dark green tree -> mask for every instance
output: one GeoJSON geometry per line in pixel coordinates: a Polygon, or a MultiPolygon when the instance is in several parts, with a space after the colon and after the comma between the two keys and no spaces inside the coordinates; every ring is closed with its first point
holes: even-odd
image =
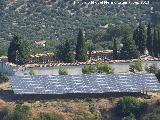
{"type": "Polygon", "coordinates": [[[18,63],[19,65],[23,65],[29,62],[30,48],[30,46],[28,42],[24,40],[23,40],[22,44],[21,42],[18,52],[19,50],[19,57],[16,59],[18,59],[18,63]]]}
{"type": "Polygon", "coordinates": [[[116,59],[118,58],[117,49],[117,44],[115,39],[114,38],[113,45],[113,59],[117,60],[116,59]]]}
{"type": "Polygon", "coordinates": [[[151,54],[152,56],[153,49],[153,45],[152,36],[152,32],[151,25],[149,23],[147,30],[147,37],[146,46],[150,56],[151,54]]]}
{"type": "Polygon", "coordinates": [[[139,40],[138,36],[139,32],[138,27],[134,30],[133,35],[133,39],[135,43],[135,44],[137,47],[138,49],[139,45],[139,40]]]}
{"type": "Polygon", "coordinates": [[[131,38],[131,37],[127,35],[128,36],[125,36],[122,40],[123,46],[121,50],[121,56],[120,54],[121,59],[134,59],[139,57],[139,51],[138,51],[136,46],[134,42],[131,38]]]}
{"type": "Polygon", "coordinates": [[[87,40],[86,43],[87,51],[89,52],[88,57],[90,59],[92,52],[95,48],[95,46],[93,42],[91,41],[93,40],[87,40]]]}
{"type": "Polygon", "coordinates": [[[153,51],[154,57],[158,57],[158,33],[156,29],[154,29],[153,40],[153,51]]]}
{"type": "Polygon", "coordinates": [[[159,56],[157,57],[160,57],[160,29],[158,29],[158,52],[159,56]]]}
{"type": "Polygon", "coordinates": [[[10,45],[8,49],[8,61],[19,65],[23,65],[27,63],[28,63],[29,59],[30,51],[30,46],[28,42],[24,40],[23,40],[19,37],[18,36],[14,36],[12,41],[11,41],[10,45]]]}
{"type": "Polygon", "coordinates": [[[10,45],[8,49],[8,61],[13,63],[17,63],[16,58],[17,56],[16,55],[18,51],[17,51],[20,47],[21,42],[19,37],[18,36],[14,36],[12,41],[11,41],[10,45]]]}
{"type": "Polygon", "coordinates": [[[144,54],[146,47],[146,38],[145,29],[141,22],[140,23],[138,27],[137,42],[138,40],[137,44],[138,42],[138,49],[140,52],[140,54],[144,54]]]}
{"type": "Polygon", "coordinates": [[[76,54],[75,59],[80,62],[88,61],[87,60],[87,52],[84,39],[83,36],[83,31],[80,29],[78,34],[76,48],[76,54]]]}
{"type": "Polygon", "coordinates": [[[68,40],[66,40],[64,46],[64,51],[61,53],[65,53],[63,54],[64,58],[63,56],[63,61],[67,63],[70,63],[74,61],[74,56],[73,51],[71,47],[70,41],[68,40]]]}

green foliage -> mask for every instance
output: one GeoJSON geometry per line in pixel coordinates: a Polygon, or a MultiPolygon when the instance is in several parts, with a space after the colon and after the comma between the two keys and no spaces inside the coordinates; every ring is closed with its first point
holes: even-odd
{"type": "Polygon", "coordinates": [[[137,28],[134,32],[133,36],[133,40],[135,41],[136,46],[137,46],[139,51],[140,51],[141,54],[144,54],[146,47],[146,36],[145,29],[141,22],[140,22],[139,26],[137,28]]]}
{"type": "Polygon", "coordinates": [[[8,119],[6,120],[30,120],[32,115],[31,112],[30,107],[23,105],[16,105],[15,111],[9,114],[8,114],[6,118],[8,119]]]}
{"type": "Polygon", "coordinates": [[[8,49],[8,61],[16,64],[23,65],[27,63],[28,63],[30,51],[30,46],[28,42],[24,40],[23,40],[17,36],[14,36],[12,41],[11,41],[10,45],[8,49]]]}
{"type": "Polygon", "coordinates": [[[35,75],[36,73],[34,69],[32,69],[29,71],[29,75],[35,75]]]}
{"type": "Polygon", "coordinates": [[[93,42],[91,41],[93,40],[87,40],[85,44],[86,44],[87,51],[89,52],[88,58],[92,57],[91,56],[92,51],[95,49],[95,46],[93,42]]]}
{"type": "Polygon", "coordinates": [[[56,52],[58,57],[58,60],[62,61],[66,63],[70,63],[74,61],[74,57],[73,48],[72,41],[70,40],[71,41],[67,40],[66,39],[65,43],[61,42],[57,47],[56,50],[58,51],[56,52]]]}
{"type": "Polygon", "coordinates": [[[6,56],[7,54],[7,50],[4,48],[0,48],[0,58],[2,56],[6,56]]]}
{"type": "Polygon", "coordinates": [[[96,67],[90,65],[88,66],[84,66],[82,69],[82,73],[85,74],[91,74],[96,72],[96,67]]]}
{"type": "Polygon", "coordinates": [[[63,117],[59,115],[56,115],[48,113],[40,113],[39,117],[33,120],[63,120],[63,117]]]}
{"type": "Polygon", "coordinates": [[[129,71],[132,72],[137,72],[135,71],[139,72],[143,71],[142,61],[140,60],[138,60],[132,64],[129,65],[129,71]]]}
{"type": "Polygon", "coordinates": [[[136,99],[138,98],[130,97],[123,97],[123,98],[119,100],[115,109],[116,109],[116,113],[119,115],[124,116],[129,116],[127,115],[134,114],[132,115],[138,116],[145,112],[146,108],[147,108],[147,104],[143,101],[136,99]]]}
{"type": "Polygon", "coordinates": [[[153,53],[154,57],[158,57],[158,46],[159,48],[158,43],[158,33],[157,29],[154,29],[153,40],[153,53]]]}
{"type": "Polygon", "coordinates": [[[100,73],[113,74],[114,72],[114,70],[110,64],[98,64],[97,67],[97,72],[100,73]]]}
{"type": "Polygon", "coordinates": [[[130,115],[123,118],[122,120],[136,120],[135,117],[136,116],[131,113],[130,115]]]}
{"type": "Polygon", "coordinates": [[[134,42],[131,38],[131,37],[127,35],[128,36],[125,36],[122,40],[123,46],[121,50],[121,53],[120,58],[123,59],[135,59],[139,57],[139,51],[138,51],[136,46],[134,42]]]}
{"type": "Polygon", "coordinates": [[[148,113],[150,114],[146,114],[142,119],[143,120],[160,120],[160,114],[152,113],[148,113]]]}
{"type": "Polygon", "coordinates": [[[68,71],[65,69],[59,69],[59,72],[58,70],[59,75],[68,75],[68,71]]]}
{"type": "Polygon", "coordinates": [[[87,61],[87,51],[84,38],[83,37],[83,31],[80,29],[78,34],[76,46],[76,54],[75,59],[80,62],[84,62],[87,61]]]}
{"type": "Polygon", "coordinates": [[[63,56],[63,61],[69,63],[70,63],[74,61],[74,56],[73,51],[71,47],[70,41],[66,40],[65,42],[64,49],[63,47],[64,51],[61,52],[64,53],[63,56]]]}
{"type": "Polygon", "coordinates": [[[158,68],[156,64],[154,64],[149,66],[145,65],[145,71],[149,73],[154,73],[155,74],[158,70],[158,68]]]}
{"type": "Polygon", "coordinates": [[[160,68],[155,74],[157,78],[159,81],[160,83],[160,68]]]}
{"type": "Polygon", "coordinates": [[[152,29],[150,23],[147,28],[147,37],[146,46],[149,53],[149,55],[153,56],[152,55],[153,51],[153,46],[152,33],[152,29]]]}
{"type": "Polygon", "coordinates": [[[8,74],[6,73],[0,73],[0,83],[6,82],[10,79],[8,79],[8,74]]]}
{"type": "Polygon", "coordinates": [[[117,43],[115,39],[114,40],[113,44],[114,42],[113,47],[113,59],[117,59],[118,58],[117,47],[117,43]]]}

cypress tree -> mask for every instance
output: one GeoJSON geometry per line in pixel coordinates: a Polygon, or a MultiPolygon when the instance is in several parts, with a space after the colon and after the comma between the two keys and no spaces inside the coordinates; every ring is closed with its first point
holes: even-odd
{"type": "Polygon", "coordinates": [[[147,30],[147,37],[146,46],[150,56],[151,54],[152,56],[153,46],[152,48],[153,44],[152,35],[152,30],[150,25],[149,23],[147,30]]]}
{"type": "Polygon", "coordinates": [[[85,41],[83,39],[83,33],[81,29],[80,29],[78,34],[76,48],[76,54],[75,59],[80,62],[88,61],[87,60],[87,52],[85,44],[85,41]]]}
{"type": "Polygon", "coordinates": [[[63,54],[64,52],[63,57],[64,55],[63,60],[63,61],[67,63],[70,63],[74,61],[73,56],[73,51],[71,47],[71,45],[69,41],[70,40],[66,40],[64,45],[64,49],[63,54]]]}
{"type": "Polygon", "coordinates": [[[138,33],[139,35],[138,26],[134,31],[133,35],[133,39],[135,43],[135,44],[139,50],[139,44],[138,33]]]}
{"type": "Polygon", "coordinates": [[[141,22],[138,28],[139,30],[138,31],[138,35],[139,47],[138,47],[141,54],[144,54],[146,46],[146,42],[145,37],[146,39],[145,35],[145,31],[144,26],[142,26],[141,22]]]}
{"type": "Polygon", "coordinates": [[[16,64],[17,61],[16,60],[18,50],[17,52],[18,48],[19,49],[21,42],[19,37],[18,36],[14,36],[12,40],[8,49],[8,61],[16,64]]]}
{"type": "Polygon", "coordinates": [[[135,59],[139,57],[139,51],[138,51],[134,41],[129,37],[131,36],[126,35],[122,40],[123,46],[121,50],[121,59],[135,59]]]}
{"type": "Polygon", "coordinates": [[[153,49],[154,57],[158,57],[158,33],[156,29],[154,29],[153,40],[153,49]]]}
{"type": "Polygon", "coordinates": [[[160,28],[158,31],[158,52],[159,56],[157,57],[160,57],[160,28]]]}
{"type": "Polygon", "coordinates": [[[113,45],[113,59],[115,59],[116,60],[118,56],[116,55],[118,55],[117,52],[117,44],[115,39],[114,38],[113,45]]]}

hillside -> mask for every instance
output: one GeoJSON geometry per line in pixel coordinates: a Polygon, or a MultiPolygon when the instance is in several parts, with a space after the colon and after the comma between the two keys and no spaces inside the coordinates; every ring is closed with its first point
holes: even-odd
{"type": "Polygon", "coordinates": [[[86,32],[86,38],[93,39],[97,39],[92,35],[99,34],[105,31],[100,31],[102,27],[110,26],[114,24],[129,25],[133,28],[135,28],[141,18],[144,23],[148,23],[150,20],[150,11],[151,5],[123,5],[125,6],[119,5],[89,5],[75,4],[68,0],[8,0],[5,3],[4,0],[1,0],[0,13],[0,42],[1,42],[0,46],[7,46],[10,40],[14,34],[18,34],[24,37],[29,40],[51,40],[55,41],[58,40],[71,39],[75,39],[79,28],[83,28],[86,32]]]}

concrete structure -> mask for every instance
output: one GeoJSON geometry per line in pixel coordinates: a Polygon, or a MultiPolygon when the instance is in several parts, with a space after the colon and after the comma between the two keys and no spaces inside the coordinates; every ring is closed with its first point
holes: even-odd
{"type": "Polygon", "coordinates": [[[100,60],[105,61],[114,59],[113,58],[113,50],[105,50],[103,51],[93,51],[91,55],[91,60],[100,60]]]}
{"type": "Polygon", "coordinates": [[[8,74],[9,75],[14,75],[16,70],[16,66],[13,64],[5,62],[7,63],[5,63],[1,61],[0,62],[0,72],[3,72],[8,74]]]}
{"type": "MultiPolygon", "coordinates": [[[[40,64],[53,63],[57,63],[61,62],[59,61],[57,56],[56,53],[45,53],[47,54],[42,54],[30,55],[29,62],[29,64],[40,64]]],[[[100,61],[112,60],[113,58],[113,50],[105,50],[103,51],[93,51],[91,54],[91,58],[89,59],[93,61],[102,60],[100,61]]],[[[3,56],[3,58],[0,58],[1,61],[5,62],[9,61],[8,60],[7,56],[3,56]]]]}

